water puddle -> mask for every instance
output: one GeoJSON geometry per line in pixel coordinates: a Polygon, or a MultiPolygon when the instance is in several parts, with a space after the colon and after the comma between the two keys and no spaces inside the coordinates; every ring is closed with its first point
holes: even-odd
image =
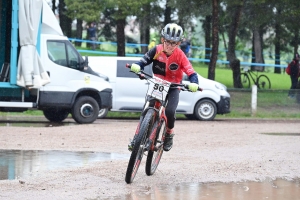
{"type": "Polygon", "coordinates": [[[124,155],[112,153],[90,152],[84,152],[62,151],[50,151],[30,150],[26,151],[24,150],[0,150],[0,180],[10,180],[35,176],[44,171],[57,169],[61,169],[69,167],[78,167],[85,166],[97,161],[103,161],[121,159],[129,159],[128,155],[124,155]]]}
{"type": "Polygon", "coordinates": [[[266,135],[281,136],[300,136],[300,133],[260,133],[266,135]]]}
{"type": "Polygon", "coordinates": [[[261,182],[253,182],[231,183],[226,183],[184,184],[177,186],[169,186],[171,185],[163,186],[141,188],[141,189],[137,191],[133,191],[131,194],[126,196],[126,200],[137,199],[150,200],[155,199],[160,200],[168,199],[177,200],[186,199],[209,200],[230,200],[238,200],[242,199],[244,200],[265,199],[274,200],[272,199],[283,200],[300,200],[300,180],[287,181],[287,180],[278,179],[276,180],[268,180],[261,182]]]}

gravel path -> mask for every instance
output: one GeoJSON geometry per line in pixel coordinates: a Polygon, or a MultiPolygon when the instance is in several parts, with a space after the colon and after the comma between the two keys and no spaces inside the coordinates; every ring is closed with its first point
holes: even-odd
{"type": "MultiPolygon", "coordinates": [[[[250,181],[262,181],[268,178],[272,179],[281,178],[288,180],[300,177],[300,120],[246,120],[224,119],[210,122],[202,122],[183,120],[177,120],[176,125],[173,149],[169,152],[165,152],[155,174],[149,177],[144,173],[144,162],[140,167],[133,184],[127,185],[124,180],[128,160],[114,160],[94,163],[84,167],[77,167],[60,170],[49,171],[36,177],[24,178],[13,180],[0,180],[0,199],[112,199],[116,198],[125,199],[130,199],[128,195],[135,191],[147,193],[156,185],[168,185],[172,186],[184,183],[231,182],[250,181]]],[[[90,151],[116,153],[130,155],[127,149],[128,138],[132,138],[138,120],[126,120],[106,119],[87,125],[73,125],[42,127],[0,127],[0,149],[38,150],[90,151]]]]}

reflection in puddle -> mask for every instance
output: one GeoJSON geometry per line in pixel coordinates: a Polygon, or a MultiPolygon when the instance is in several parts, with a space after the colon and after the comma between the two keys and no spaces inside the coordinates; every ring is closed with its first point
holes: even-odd
{"type": "Polygon", "coordinates": [[[38,175],[38,173],[49,170],[57,169],[61,169],[71,167],[79,167],[91,164],[92,162],[101,161],[121,159],[128,159],[128,156],[119,154],[112,153],[90,152],[84,152],[62,151],[39,151],[7,150],[0,150],[0,180],[23,178],[34,176],[38,175]]]}
{"type": "Polygon", "coordinates": [[[153,188],[144,188],[134,192],[126,197],[126,199],[141,199],[148,200],[155,199],[160,200],[168,199],[177,200],[186,199],[209,200],[241,200],[239,199],[248,200],[264,199],[275,200],[300,200],[300,180],[289,181],[280,179],[276,180],[267,180],[263,182],[253,182],[231,183],[216,183],[194,184],[183,184],[179,186],[157,186],[153,188]]]}

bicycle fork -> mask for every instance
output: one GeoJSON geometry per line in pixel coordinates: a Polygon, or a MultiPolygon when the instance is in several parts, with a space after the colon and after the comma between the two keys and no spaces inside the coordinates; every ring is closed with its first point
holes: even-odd
{"type": "Polygon", "coordinates": [[[154,117],[156,120],[150,134],[148,138],[148,141],[145,146],[145,150],[149,151],[149,150],[153,151],[157,151],[158,150],[162,147],[163,143],[163,142],[157,138],[159,136],[159,132],[162,124],[162,118],[164,117],[163,113],[164,114],[165,107],[161,105],[161,103],[157,101],[156,101],[154,107],[156,111],[158,111],[154,117]],[[160,145],[156,145],[157,141],[159,144],[160,145]]]}

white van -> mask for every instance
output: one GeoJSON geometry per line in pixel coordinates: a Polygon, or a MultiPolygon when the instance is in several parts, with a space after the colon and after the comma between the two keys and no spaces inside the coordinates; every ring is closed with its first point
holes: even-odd
{"type": "Polygon", "coordinates": [[[0,112],[22,112],[30,109],[43,111],[44,116],[51,122],[60,122],[66,119],[70,113],[75,121],[82,124],[88,123],[92,123],[97,119],[100,109],[110,109],[112,102],[112,87],[108,81],[92,70],[87,66],[88,60],[83,58],[68,39],[63,33],[54,14],[46,1],[34,0],[30,1],[12,0],[7,0],[0,3],[1,7],[0,12],[1,16],[0,21],[0,46],[1,50],[0,57],[0,112]]]}
{"type": "MultiPolygon", "coordinates": [[[[113,101],[111,111],[128,112],[141,112],[143,108],[146,93],[148,88],[148,84],[146,80],[140,80],[136,74],[132,73],[129,69],[125,67],[127,63],[131,64],[139,60],[141,58],[133,57],[99,57],[89,56],[89,65],[93,70],[108,76],[110,82],[113,88],[113,101]]],[[[194,93],[186,91],[182,91],[180,94],[180,98],[176,113],[184,114],[188,119],[209,120],[213,120],[217,114],[224,114],[230,112],[230,95],[227,91],[227,87],[222,84],[205,78],[198,74],[199,84],[203,91],[194,93]]],[[[99,114],[99,118],[105,117],[107,113],[108,109],[102,109],[99,114]]],[[[145,69],[146,73],[152,74],[152,66],[146,66],[145,69]]],[[[188,83],[188,77],[185,75],[183,79],[183,83],[188,83]]]]}

